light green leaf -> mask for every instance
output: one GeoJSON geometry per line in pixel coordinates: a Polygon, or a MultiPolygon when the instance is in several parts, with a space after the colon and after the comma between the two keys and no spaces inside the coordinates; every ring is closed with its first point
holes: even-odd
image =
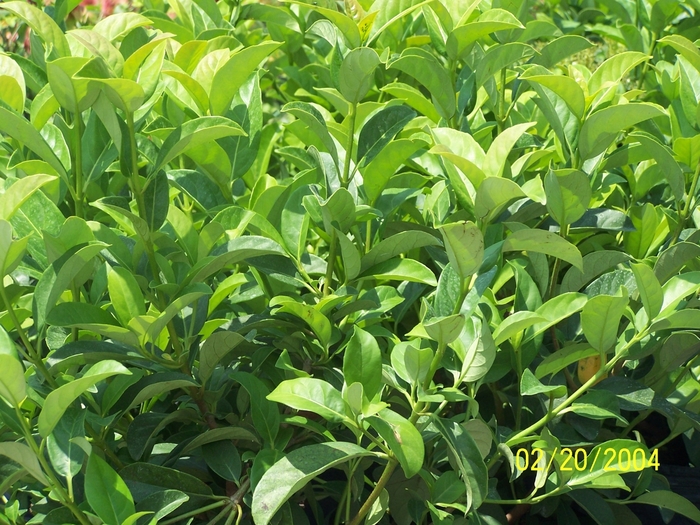
{"type": "Polygon", "coordinates": [[[112,305],[122,326],[127,326],[130,320],[135,317],[146,313],[146,306],[144,297],[138,284],[132,273],[123,267],[109,267],[107,274],[108,280],[108,288],[110,295],[112,305]]]}
{"type": "Polygon", "coordinates": [[[553,233],[542,230],[530,229],[525,229],[511,233],[506,239],[502,247],[503,252],[514,251],[532,251],[556,257],[565,261],[582,270],[583,266],[582,256],[578,248],[561,237],[553,233]]]}
{"type": "Polygon", "coordinates": [[[47,396],[38,419],[38,426],[39,432],[44,438],[50,434],[72,402],[98,382],[115,375],[128,375],[132,373],[117,361],[105,360],[92,366],[84,376],[64,385],[53,391],[47,396]]]}
{"type": "Polygon", "coordinates": [[[343,360],[343,372],[346,384],[350,385],[356,382],[362,384],[364,393],[371,402],[382,387],[382,361],[381,352],[375,338],[369,333],[356,326],[350,339],[345,349],[343,360]]]}
{"type": "Polygon", "coordinates": [[[223,115],[228,111],[236,94],[258,67],[260,63],[281,46],[282,42],[265,41],[255,45],[251,46],[234,53],[228,61],[217,70],[212,82],[212,88],[209,94],[210,106],[212,115],[223,115]]]}
{"type": "Polygon", "coordinates": [[[374,456],[372,452],[351,443],[339,442],[314,444],[293,451],[273,465],[262,477],[256,486],[253,494],[252,509],[253,520],[258,525],[268,525],[274,516],[283,504],[310,481],[330,468],[356,458],[374,456]]]}
{"type": "Polygon", "coordinates": [[[629,265],[634,274],[640,296],[648,317],[651,321],[660,313],[663,302],[663,291],[659,282],[653,270],[645,264],[641,263],[629,265]]]}
{"type": "Polygon", "coordinates": [[[584,160],[595,157],[605,151],[615,139],[619,132],[646,120],[667,115],[665,110],[656,104],[646,103],[630,103],[614,106],[610,106],[595,112],[586,119],[580,131],[579,144],[580,157],[584,160]]]}
{"type": "Polygon", "coordinates": [[[199,355],[199,379],[204,385],[211,376],[217,364],[228,354],[240,344],[245,341],[245,338],[236,332],[226,331],[221,331],[211,334],[202,345],[199,355]]]}
{"type": "Polygon", "coordinates": [[[387,444],[398,460],[407,479],[414,476],[423,468],[424,452],[423,438],[415,426],[402,416],[389,409],[384,409],[375,416],[365,418],[387,444]]]}
{"type": "Polygon", "coordinates": [[[89,456],[85,477],[85,498],[95,512],[106,525],[122,525],[122,522],[135,513],[135,507],[132,496],[123,479],[100,457],[93,453],[89,456]]]}
{"type": "Polygon", "coordinates": [[[280,383],[266,399],[286,405],[297,410],[309,411],[319,415],[330,422],[352,422],[345,413],[345,403],[340,392],[324,381],[312,378],[298,378],[290,380],[286,380],[280,383]]]}
{"type": "Polygon", "coordinates": [[[617,340],[620,321],[629,301],[627,289],[622,286],[619,296],[598,295],[588,300],[581,313],[581,326],[589,344],[600,352],[606,352],[612,348],[617,340]]]}
{"type": "Polygon", "coordinates": [[[560,226],[570,225],[580,219],[588,208],[592,194],[589,180],[584,172],[577,170],[549,170],[544,181],[545,192],[547,199],[546,205],[550,214],[560,226]]]}
{"type": "Polygon", "coordinates": [[[53,47],[56,51],[57,55],[63,57],[71,55],[70,47],[63,32],[53,19],[48,15],[36,7],[24,1],[3,2],[2,9],[9,11],[25,21],[30,28],[38,34],[48,47],[53,47]]]}
{"type": "Polygon", "coordinates": [[[23,367],[19,360],[15,356],[7,354],[0,354],[0,396],[15,408],[19,408],[26,397],[26,384],[23,367]]]}
{"type": "Polygon", "coordinates": [[[474,223],[466,221],[447,224],[439,227],[443,237],[449,261],[453,268],[457,269],[463,281],[470,277],[477,272],[483,262],[484,252],[484,241],[482,233],[474,223]]]}
{"type": "Polygon", "coordinates": [[[433,287],[437,286],[437,281],[432,271],[427,267],[418,261],[411,259],[393,258],[369,268],[358,277],[361,279],[373,278],[379,280],[394,280],[423,283],[433,287]]]}
{"type": "Polygon", "coordinates": [[[4,456],[18,463],[31,475],[38,481],[48,487],[50,482],[44,473],[36,456],[32,450],[25,444],[13,442],[2,442],[0,445],[0,455],[4,456]]]}
{"type": "Polygon", "coordinates": [[[345,99],[352,104],[357,104],[365,97],[371,88],[374,80],[374,71],[380,62],[379,57],[374,49],[366,47],[354,49],[347,54],[343,60],[338,73],[339,90],[345,99]]]}

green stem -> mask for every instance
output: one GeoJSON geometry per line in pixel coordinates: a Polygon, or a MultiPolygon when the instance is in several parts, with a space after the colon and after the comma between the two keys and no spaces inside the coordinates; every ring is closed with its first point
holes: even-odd
{"type": "Polygon", "coordinates": [[[350,166],[352,161],[352,157],[354,149],[354,136],[356,123],[357,109],[357,103],[350,104],[348,117],[350,118],[346,147],[344,164],[343,169],[343,175],[341,181],[342,187],[347,188],[348,185],[351,179],[350,174],[350,166]]]}
{"type": "MultiPolygon", "coordinates": [[[[555,408],[547,412],[542,418],[525,429],[511,436],[506,442],[506,446],[510,447],[529,435],[537,431],[574,403],[578,399],[583,395],[602,378],[606,376],[614,367],[617,362],[623,358],[627,350],[647,335],[647,331],[643,331],[632,338],[620,351],[617,355],[613,358],[593,376],[561,404],[555,408]]],[[[500,456],[498,449],[487,464],[489,469],[494,465],[500,456]]]]}
{"type": "Polygon", "coordinates": [[[161,525],[170,525],[198,515],[209,511],[214,510],[230,503],[228,500],[221,500],[206,506],[196,509],[161,522],[161,525]]]}
{"type": "Polygon", "coordinates": [[[74,148],[75,156],[73,164],[75,189],[75,212],[78,217],[84,218],[84,194],[83,181],[82,158],[82,119],[79,112],[75,114],[73,126],[74,130],[74,148]]]}
{"type": "Polygon", "coordinates": [[[325,277],[323,295],[326,296],[330,294],[330,289],[332,282],[334,268],[337,250],[337,240],[335,228],[331,233],[329,256],[327,263],[327,268],[325,277]]]}
{"type": "Polygon", "coordinates": [[[31,429],[20,409],[15,406],[15,411],[24,433],[25,440],[34,453],[44,472],[50,484],[52,490],[55,491],[59,498],[63,503],[74,515],[81,525],[91,525],[90,521],[87,517],[78,507],[66,491],[62,484],[56,477],[51,468],[48,464],[41,450],[34,439],[31,429]]]}
{"type": "Polygon", "coordinates": [[[505,105],[506,74],[507,72],[506,68],[502,68],[501,73],[501,88],[499,94],[497,110],[497,121],[498,131],[499,135],[503,131],[505,122],[505,113],[504,109],[505,105]]]}
{"type": "Polygon", "coordinates": [[[685,225],[685,223],[690,213],[691,205],[694,198],[698,183],[698,180],[700,176],[700,163],[699,163],[695,170],[689,193],[687,195],[686,201],[683,209],[679,215],[679,222],[673,237],[672,238],[669,246],[675,245],[685,225]]]}
{"type": "Polygon", "coordinates": [[[398,464],[398,461],[394,458],[390,458],[374,488],[371,493],[349,525],[359,525],[371,509],[374,502],[378,499],[385,487],[398,464]]]}
{"type": "Polygon", "coordinates": [[[53,388],[57,388],[58,384],[48,370],[40,355],[30,341],[26,333],[22,327],[7,296],[4,283],[0,283],[0,297],[6,306],[8,314],[17,331],[22,342],[27,350],[29,359],[41,373],[49,385],[53,388]]]}

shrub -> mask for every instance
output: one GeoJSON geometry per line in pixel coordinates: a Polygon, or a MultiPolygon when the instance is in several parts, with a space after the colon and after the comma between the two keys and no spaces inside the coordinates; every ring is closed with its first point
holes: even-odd
{"type": "Polygon", "coordinates": [[[0,397],[3,522],[56,524],[235,523],[501,523],[529,512],[535,522],[640,523],[627,506],[635,502],[700,520],[700,510],[670,488],[659,471],[665,445],[681,435],[691,464],[698,462],[699,234],[696,196],[700,164],[698,9],[697,2],[549,2],[376,0],[253,2],[198,0],[144,0],[141,12],[117,12],[86,28],[72,12],[78,1],[58,0],[42,9],[22,0],[2,3],[6,26],[29,39],[0,56],[0,129],[3,139],[0,205],[0,397]],[[671,430],[660,437],[638,431],[652,412],[671,430]]]}

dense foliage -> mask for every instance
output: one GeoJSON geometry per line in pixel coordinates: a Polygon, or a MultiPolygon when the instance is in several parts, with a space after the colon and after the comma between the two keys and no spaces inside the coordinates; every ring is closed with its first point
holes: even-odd
{"type": "Polygon", "coordinates": [[[700,462],[700,212],[697,198],[700,157],[700,2],[668,0],[423,0],[270,1],[152,0],[108,14],[74,0],[57,0],[49,6],[14,0],[0,4],[6,54],[0,54],[0,477],[3,523],[155,524],[190,523],[466,524],[511,522],[637,524],[630,502],[700,521],[700,510],[668,487],[659,453],[671,441],[683,448],[687,465],[700,462]],[[659,437],[644,432],[642,422],[652,417],[669,431],[659,437]]]}

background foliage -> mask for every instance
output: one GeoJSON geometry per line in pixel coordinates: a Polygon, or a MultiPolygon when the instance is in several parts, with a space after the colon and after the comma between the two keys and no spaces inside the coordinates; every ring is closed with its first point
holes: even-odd
{"type": "Polygon", "coordinates": [[[2,521],[10,524],[285,523],[497,523],[514,522],[638,524],[631,503],[700,521],[700,512],[656,470],[668,460],[685,466],[700,462],[700,338],[700,240],[697,187],[700,170],[700,2],[688,1],[331,0],[272,2],[193,0],[146,0],[140,5],[79,6],[77,0],[42,5],[17,0],[0,4],[5,54],[0,54],[0,386],[2,521]],[[617,455],[608,464],[596,454],[609,447],[617,455]],[[524,471],[522,449],[537,461],[524,471]],[[563,448],[575,450],[575,469],[563,448]]]}

